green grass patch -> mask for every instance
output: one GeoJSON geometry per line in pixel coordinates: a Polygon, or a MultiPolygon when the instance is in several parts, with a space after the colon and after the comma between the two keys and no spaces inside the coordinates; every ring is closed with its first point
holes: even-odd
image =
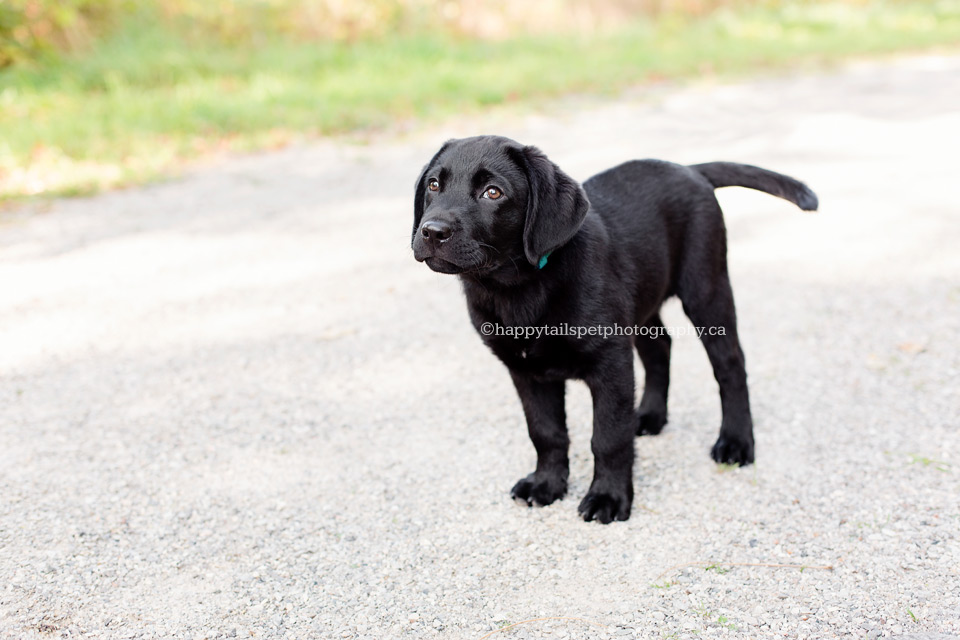
{"type": "Polygon", "coordinates": [[[0,70],[0,200],[80,193],[150,180],[176,171],[185,161],[226,150],[239,151],[279,147],[296,139],[391,128],[401,121],[438,119],[503,103],[528,103],[572,92],[607,94],[654,79],[687,77],[710,73],[726,75],[803,63],[820,63],[848,56],[960,44],[960,0],[925,2],[909,0],[898,2],[788,4],[777,8],[721,10],[697,21],[668,16],[626,24],[616,30],[592,35],[553,35],[485,41],[440,34],[403,35],[348,43],[295,41],[265,35],[253,42],[233,43],[187,37],[166,23],[139,17],[83,52],[0,70]]]}
{"type": "Polygon", "coordinates": [[[677,585],[679,583],[670,581],[666,581],[662,583],[652,583],[650,586],[651,588],[661,590],[665,590],[677,585]]]}
{"type": "Polygon", "coordinates": [[[949,463],[917,454],[907,454],[910,459],[909,465],[919,464],[924,467],[930,467],[942,472],[949,473],[951,465],[949,463]]]}
{"type": "Polygon", "coordinates": [[[712,571],[722,575],[728,573],[731,569],[727,567],[724,567],[718,564],[712,564],[703,568],[706,571],[712,571]]]}

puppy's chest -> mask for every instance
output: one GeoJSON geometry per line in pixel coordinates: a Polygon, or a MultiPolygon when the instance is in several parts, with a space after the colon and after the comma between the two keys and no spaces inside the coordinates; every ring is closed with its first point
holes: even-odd
{"type": "Polygon", "coordinates": [[[483,338],[496,356],[510,369],[519,373],[524,373],[545,379],[558,379],[583,378],[592,358],[576,347],[569,337],[549,336],[534,337],[512,336],[490,336],[483,338]]]}

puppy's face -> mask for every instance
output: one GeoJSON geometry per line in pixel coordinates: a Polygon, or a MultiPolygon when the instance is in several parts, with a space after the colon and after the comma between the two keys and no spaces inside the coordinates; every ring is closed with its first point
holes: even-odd
{"type": "Polygon", "coordinates": [[[425,168],[418,181],[415,197],[415,217],[412,244],[416,260],[424,262],[434,271],[452,274],[470,273],[484,275],[525,262],[523,240],[524,224],[527,216],[529,184],[522,158],[522,146],[505,138],[485,136],[452,141],[444,145],[425,168]]]}
{"type": "Polygon", "coordinates": [[[578,231],[589,209],[587,197],[580,185],[557,167],[539,149],[497,136],[481,136],[447,142],[425,167],[416,185],[412,244],[415,258],[437,272],[495,278],[519,277],[544,266],[546,257],[569,241],[578,231]]]}

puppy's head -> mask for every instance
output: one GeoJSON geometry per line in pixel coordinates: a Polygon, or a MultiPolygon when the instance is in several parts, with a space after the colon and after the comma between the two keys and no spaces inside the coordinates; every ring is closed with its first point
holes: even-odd
{"type": "Polygon", "coordinates": [[[539,268],[544,257],[567,242],[577,233],[590,205],[581,187],[537,149],[496,135],[447,141],[426,165],[416,184],[412,245],[415,258],[439,273],[493,275],[500,271],[539,268]]]}

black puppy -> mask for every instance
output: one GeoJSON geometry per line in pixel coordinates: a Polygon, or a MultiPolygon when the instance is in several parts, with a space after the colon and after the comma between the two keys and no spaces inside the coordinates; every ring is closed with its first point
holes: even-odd
{"type": "Polygon", "coordinates": [[[567,492],[569,442],[565,421],[565,379],[585,380],[593,397],[595,477],[578,510],[584,519],[605,523],[629,518],[633,495],[634,434],[658,434],[666,422],[671,338],[663,332],[659,311],[664,300],[676,294],[694,325],[707,328],[701,336],[720,388],[723,423],[710,455],[716,462],[746,465],[754,461],[754,442],[744,360],[737,333],[734,301],[727,271],[725,226],[713,189],[734,185],[760,190],[791,201],[804,210],[816,210],[817,198],[809,188],[792,178],[752,166],[721,162],[684,166],[657,160],[630,161],[593,177],[580,186],[537,149],[503,137],[485,136],[447,141],[425,167],[416,184],[412,245],[415,257],[437,272],[460,275],[472,321],[488,346],[508,368],[520,398],[538,459],[536,470],[513,486],[512,495],[530,504],[549,505],[567,492]],[[632,347],[636,348],[647,374],[639,410],[634,410],[635,393],[632,347]],[[641,335],[583,335],[587,327],[637,327],[641,335]],[[545,328],[539,334],[518,327],[545,328]]]}

